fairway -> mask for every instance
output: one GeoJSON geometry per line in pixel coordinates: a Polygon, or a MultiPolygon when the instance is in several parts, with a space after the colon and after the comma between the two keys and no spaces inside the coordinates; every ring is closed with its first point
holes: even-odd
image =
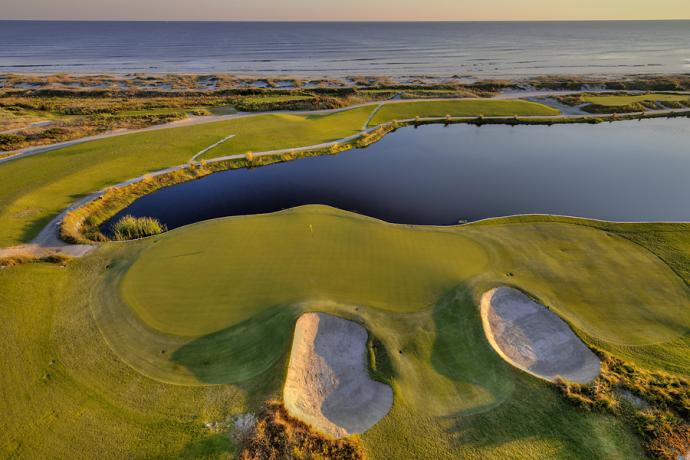
{"type": "Polygon", "coordinates": [[[630,105],[635,103],[646,102],[690,102],[690,95],[677,94],[649,93],[651,94],[633,95],[587,95],[582,97],[582,101],[602,106],[617,107],[630,105]]]}
{"type": "Polygon", "coordinates": [[[557,116],[561,112],[542,104],[518,100],[499,100],[466,99],[462,100],[427,101],[413,102],[396,102],[383,105],[370,122],[370,127],[395,120],[408,120],[417,117],[423,118],[432,117],[445,117],[449,115],[453,117],[475,117],[481,115],[486,117],[503,116],[557,116]]]}
{"type": "Polygon", "coordinates": [[[231,134],[236,134],[232,140],[208,152],[204,157],[211,157],[309,145],[336,140],[358,133],[374,107],[365,107],[322,115],[271,114],[238,118],[225,121],[132,134],[93,141],[5,163],[0,166],[0,248],[30,241],[52,218],[78,198],[106,187],[149,172],[186,163],[198,152],[231,134]]]}

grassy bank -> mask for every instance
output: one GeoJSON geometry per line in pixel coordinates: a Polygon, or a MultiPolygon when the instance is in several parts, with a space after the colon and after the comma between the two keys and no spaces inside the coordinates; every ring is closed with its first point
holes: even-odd
{"type": "MultiPolygon", "coordinates": [[[[312,156],[333,155],[355,148],[364,148],[377,141],[396,128],[396,124],[387,124],[366,133],[348,142],[333,144],[324,148],[290,151],[261,156],[249,153],[238,159],[208,162],[204,160],[189,163],[186,167],[155,175],[146,175],[140,180],[124,186],[108,188],[103,194],[96,199],[67,213],[60,224],[60,236],[63,241],[75,244],[89,244],[100,241],[107,241],[107,237],[101,233],[100,226],[116,214],[139,198],[160,189],[197,179],[216,172],[242,168],[254,168],[312,156]]],[[[129,237],[121,237],[115,239],[134,239],[159,233],[166,230],[162,229],[149,235],[133,234],[129,237]]]]}

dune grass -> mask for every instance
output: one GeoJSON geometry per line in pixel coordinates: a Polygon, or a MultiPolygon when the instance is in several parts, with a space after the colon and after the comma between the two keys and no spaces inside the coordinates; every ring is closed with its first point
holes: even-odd
{"type": "Polygon", "coordinates": [[[582,96],[581,101],[601,106],[614,107],[628,106],[629,105],[644,102],[690,102],[690,95],[661,93],[647,93],[649,94],[635,95],[588,95],[582,96]]]}
{"type": "Polygon", "coordinates": [[[370,122],[371,126],[395,120],[401,120],[430,117],[444,117],[448,115],[455,117],[475,117],[481,115],[486,117],[499,116],[550,116],[559,115],[560,111],[541,104],[518,100],[463,99],[450,101],[435,101],[403,102],[386,104],[378,111],[370,122]]]}
{"type": "MultiPolygon", "coordinates": [[[[370,458],[643,458],[643,453],[632,429],[614,416],[573,408],[553,387],[507,365],[491,350],[482,330],[476,301],[486,289],[503,283],[531,292],[572,323],[583,337],[612,352],[633,349],[639,362],[657,366],[655,355],[684,342],[689,325],[687,284],[657,255],[625,235],[679,231],[678,225],[609,224],[603,229],[584,221],[558,218],[504,219],[452,228],[430,228],[393,225],[322,206],[309,206],[271,215],[223,219],[201,223],[137,242],[104,244],[93,254],[63,267],[33,263],[0,271],[1,333],[0,350],[7,361],[1,377],[0,450],[4,456],[183,458],[223,458],[232,447],[225,434],[207,430],[204,421],[224,422],[229,415],[259,410],[263,401],[280,395],[294,322],[302,311],[323,311],[362,322],[389,358],[385,368],[395,393],[393,411],[360,439],[370,458]]],[[[690,370],[680,347],[670,371],[686,375],[690,370]]],[[[690,242],[690,236],[680,231],[671,239],[681,248],[690,242]]]]}
{"type": "Polygon", "coordinates": [[[230,141],[207,153],[206,158],[224,155],[303,146],[336,140],[357,133],[374,107],[363,107],[325,115],[263,115],[219,122],[132,134],[89,142],[5,163],[0,166],[0,247],[28,242],[59,212],[80,197],[108,186],[165,167],[186,163],[194,154],[231,134],[237,135],[230,141]]]}
{"type": "Polygon", "coordinates": [[[117,221],[112,228],[114,239],[119,241],[130,240],[156,235],[162,233],[167,230],[166,226],[160,223],[158,219],[147,217],[135,217],[127,214],[117,221]]]}
{"type": "Polygon", "coordinates": [[[267,95],[263,96],[257,96],[253,97],[249,96],[243,98],[243,102],[244,101],[251,104],[258,104],[279,102],[283,102],[302,101],[311,99],[315,96],[307,95],[267,95]]]}

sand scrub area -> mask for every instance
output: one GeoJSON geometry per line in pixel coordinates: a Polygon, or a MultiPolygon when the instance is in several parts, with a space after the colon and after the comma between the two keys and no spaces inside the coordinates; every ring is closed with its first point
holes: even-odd
{"type": "Polygon", "coordinates": [[[538,377],[551,381],[559,377],[575,383],[590,383],[600,374],[600,360],[574,333],[566,322],[543,306],[516,289],[505,287],[500,287],[486,292],[481,298],[481,315],[485,333],[493,348],[510,364],[538,377]]]}
{"type": "Polygon", "coordinates": [[[301,316],[296,324],[284,393],[285,406],[291,414],[307,423],[319,431],[337,438],[364,432],[373,426],[387,414],[392,406],[393,396],[389,386],[371,379],[367,371],[366,356],[367,331],[357,323],[322,313],[308,313],[301,316]]]}

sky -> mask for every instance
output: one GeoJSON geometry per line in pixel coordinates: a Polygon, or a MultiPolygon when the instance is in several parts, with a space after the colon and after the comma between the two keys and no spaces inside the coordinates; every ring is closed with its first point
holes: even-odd
{"type": "Polygon", "coordinates": [[[625,20],[646,19],[690,19],[690,0],[453,0],[0,0],[0,19],[89,20],[224,20],[347,21],[434,20],[466,20],[470,21],[493,20],[594,20],[617,19],[625,20]]]}

